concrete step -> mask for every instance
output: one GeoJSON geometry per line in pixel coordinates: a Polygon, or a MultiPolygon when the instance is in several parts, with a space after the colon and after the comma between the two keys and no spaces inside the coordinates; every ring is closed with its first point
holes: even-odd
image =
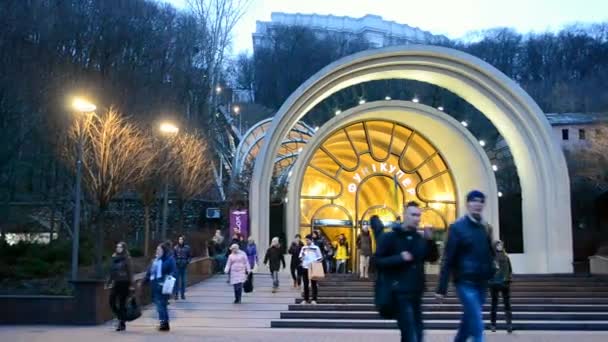
{"type": "MultiPolygon", "coordinates": [[[[536,320],[541,321],[608,321],[608,312],[577,313],[573,312],[513,312],[513,320],[520,321],[532,321],[536,320]]],[[[354,311],[350,312],[332,311],[290,311],[286,312],[281,312],[280,319],[313,319],[336,320],[380,320],[384,319],[377,313],[364,311],[362,312],[354,311]]],[[[457,311],[451,312],[444,311],[428,312],[423,310],[423,319],[428,320],[459,320],[463,313],[457,311]]],[[[504,312],[498,311],[497,316],[498,320],[504,320],[505,316],[504,312]]],[[[484,319],[489,320],[490,316],[489,312],[484,312],[484,319]]]]}
{"type": "MultiPolygon", "coordinates": [[[[559,304],[516,304],[512,306],[512,312],[591,312],[608,312],[608,305],[576,304],[563,305],[559,304]]],[[[351,312],[349,311],[377,312],[376,307],[372,304],[320,304],[314,305],[292,304],[288,307],[288,311],[330,311],[351,312]]],[[[422,312],[448,311],[461,312],[462,309],[460,304],[425,304],[422,308],[422,312]]],[[[483,309],[489,313],[490,305],[485,304],[483,309]]],[[[499,310],[503,310],[503,305],[498,305],[499,310]]]]}
{"type": "MultiPolygon", "coordinates": [[[[608,293],[582,292],[563,292],[536,291],[532,292],[511,292],[511,298],[524,297],[535,297],[544,298],[549,297],[562,298],[601,298],[608,299],[608,293]]],[[[340,291],[319,291],[319,297],[345,297],[350,298],[354,297],[363,298],[373,298],[374,294],[373,291],[349,291],[345,289],[340,291]]],[[[434,296],[434,292],[427,292],[423,295],[430,298],[434,296]]],[[[457,294],[453,292],[448,292],[448,296],[453,297],[457,297],[457,294]]]]}
{"type": "MultiPolygon", "coordinates": [[[[511,304],[608,304],[608,298],[591,298],[553,297],[546,297],[542,298],[536,297],[516,297],[511,299],[511,304]]],[[[320,304],[373,304],[373,298],[369,297],[332,297],[320,296],[317,302],[320,304]]],[[[436,299],[427,296],[423,298],[423,304],[439,304],[436,299]]],[[[458,304],[459,302],[458,298],[448,297],[442,302],[445,304],[458,304]]],[[[295,304],[299,304],[303,300],[300,298],[295,299],[295,304]]]]}
{"type": "MultiPolygon", "coordinates": [[[[588,285],[579,285],[575,286],[571,285],[551,285],[529,284],[522,284],[512,283],[510,287],[512,291],[557,291],[580,292],[599,292],[608,293],[608,286],[588,285]]],[[[355,285],[337,284],[331,285],[320,282],[319,284],[319,288],[329,291],[336,290],[361,291],[373,291],[374,287],[374,284],[353,284],[355,285]]],[[[426,287],[429,289],[434,289],[438,286],[435,284],[428,284],[427,282],[426,287]]],[[[447,289],[452,290],[456,289],[452,285],[447,289]]]]}
{"type": "MultiPolygon", "coordinates": [[[[325,329],[397,329],[396,321],[387,320],[342,320],[296,319],[271,320],[271,327],[276,328],[302,328],[325,329]]],[[[608,321],[514,321],[512,327],[516,330],[587,330],[604,331],[608,330],[608,321]]],[[[425,320],[425,329],[432,330],[456,330],[459,325],[459,320],[425,320]]],[[[497,328],[501,330],[506,328],[505,324],[502,322],[497,324],[497,328]]],[[[489,327],[489,322],[485,320],[487,330],[489,327]]]]}

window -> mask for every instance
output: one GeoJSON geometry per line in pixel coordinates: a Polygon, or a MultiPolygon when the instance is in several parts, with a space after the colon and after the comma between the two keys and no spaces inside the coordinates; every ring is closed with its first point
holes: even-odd
{"type": "Polygon", "coordinates": [[[586,140],[586,134],[585,129],[579,129],[579,140],[586,140]]]}
{"type": "Polygon", "coordinates": [[[562,129],[562,140],[569,140],[569,130],[567,129],[562,129]]]}

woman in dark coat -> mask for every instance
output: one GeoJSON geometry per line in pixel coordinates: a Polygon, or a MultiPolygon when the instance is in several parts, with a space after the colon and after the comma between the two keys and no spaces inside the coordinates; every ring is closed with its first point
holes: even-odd
{"type": "Polygon", "coordinates": [[[291,256],[290,269],[293,281],[293,288],[300,288],[302,281],[302,276],[299,270],[301,264],[301,260],[299,259],[300,251],[304,245],[299,234],[296,234],[293,242],[292,242],[288,252],[291,256]]]}
{"type": "Polygon", "coordinates": [[[131,260],[126,243],[120,241],[116,246],[115,252],[112,256],[109,275],[107,282],[107,286],[111,288],[109,300],[110,306],[118,321],[116,331],[122,331],[126,330],[125,315],[126,317],[126,304],[129,294],[134,290],[133,285],[133,276],[131,260]]]}
{"type": "Polygon", "coordinates": [[[158,246],[156,250],[156,257],[150,266],[148,270],[144,281],[150,284],[152,291],[152,299],[156,306],[160,322],[158,330],[163,331],[170,331],[168,311],[167,307],[170,294],[163,294],[162,291],[164,282],[168,276],[176,277],[176,263],[171,250],[167,244],[163,243],[158,246]]]}
{"type": "Polygon", "coordinates": [[[491,328],[493,332],[496,331],[496,317],[499,293],[502,294],[507,326],[507,330],[510,334],[512,331],[512,316],[510,298],[510,288],[512,273],[511,263],[507,254],[501,241],[494,242],[496,272],[494,278],[489,281],[491,297],[491,328]]]}

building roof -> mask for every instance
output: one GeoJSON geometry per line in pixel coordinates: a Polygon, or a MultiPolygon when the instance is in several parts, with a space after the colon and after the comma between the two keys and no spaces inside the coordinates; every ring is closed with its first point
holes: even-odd
{"type": "Polygon", "coordinates": [[[608,113],[545,113],[546,116],[549,122],[552,126],[577,125],[582,125],[598,123],[608,122],[608,113]]]}

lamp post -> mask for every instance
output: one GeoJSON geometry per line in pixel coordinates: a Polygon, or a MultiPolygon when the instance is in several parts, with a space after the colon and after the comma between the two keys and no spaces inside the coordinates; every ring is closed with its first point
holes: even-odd
{"type": "Polygon", "coordinates": [[[77,118],[80,122],[78,124],[78,142],[77,151],[76,170],[75,193],[74,195],[75,201],[73,216],[72,256],[71,275],[72,280],[76,280],[78,276],[78,264],[79,242],[80,215],[81,201],[81,187],[84,134],[83,126],[84,122],[83,118],[86,113],[93,113],[96,109],[95,105],[83,99],[77,98],[72,103],[73,109],[79,114],[77,118]]]}
{"type": "Polygon", "coordinates": [[[233,106],[233,110],[235,114],[239,117],[239,134],[242,135],[242,121],[240,113],[240,107],[238,106],[233,106]]]}
{"type": "MultiPolygon", "coordinates": [[[[161,238],[163,241],[166,240],[167,225],[168,215],[168,195],[169,181],[168,177],[169,173],[167,171],[164,178],[163,191],[163,202],[162,215],[161,238]]],[[[166,122],[161,124],[159,129],[162,135],[169,137],[173,137],[178,134],[179,128],[175,125],[171,123],[166,122]]]]}

